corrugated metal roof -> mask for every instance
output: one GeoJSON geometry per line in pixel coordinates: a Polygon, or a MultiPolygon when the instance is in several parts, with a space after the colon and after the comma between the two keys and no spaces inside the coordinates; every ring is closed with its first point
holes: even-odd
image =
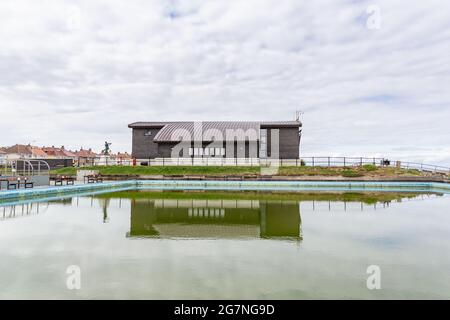
{"type": "Polygon", "coordinates": [[[128,125],[129,128],[145,128],[158,127],[162,127],[166,125],[171,122],[135,122],[128,125]]]}
{"type": "MultiPolygon", "coordinates": [[[[299,121],[197,121],[200,122],[211,122],[218,123],[216,122],[227,123],[243,123],[247,122],[252,123],[258,123],[262,125],[268,125],[291,126],[301,126],[301,122],[299,121]]],[[[135,122],[128,125],[130,128],[137,127],[144,127],[142,128],[151,127],[162,127],[168,124],[174,124],[191,123],[195,121],[174,121],[160,122],[162,121],[154,122],[143,121],[141,122],[135,122]]]]}
{"type": "Polygon", "coordinates": [[[254,141],[259,139],[259,133],[261,126],[274,127],[300,127],[302,122],[296,121],[209,121],[189,122],[136,122],[129,125],[130,128],[155,128],[162,127],[153,140],[156,142],[178,142],[182,140],[182,137],[191,139],[197,141],[208,141],[219,140],[228,141],[232,140],[237,141],[254,141]]]}
{"type": "Polygon", "coordinates": [[[301,122],[299,121],[262,121],[264,122],[260,122],[261,126],[278,126],[282,127],[286,126],[290,127],[290,126],[294,127],[298,127],[302,126],[301,122]]]}
{"type": "Polygon", "coordinates": [[[184,122],[170,123],[163,127],[157,134],[154,139],[155,142],[177,142],[182,140],[207,141],[228,141],[232,140],[237,141],[255,141],[259,138],[260,122],[223,122],[217,121],[211,122],[207,122],[184,122]]]}

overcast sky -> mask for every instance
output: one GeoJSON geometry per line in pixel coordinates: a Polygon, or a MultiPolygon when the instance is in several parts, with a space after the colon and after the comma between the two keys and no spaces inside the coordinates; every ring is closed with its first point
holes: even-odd
{"type": "Polygon", "coordinates": [[[41,1],[1,0],[0,8],[0,147],[18,143],[40,145],[64,145],[69,148],[90,147],[100,151],[105,140],[112,142],[112,151],[131,151],[131,133],[126,124],[136,121],[206,120],[293,120],[296,108],[302,110],[304,127],[301,151],[303,155],[354,155],[381,156],[450,165],[450,2],[441,0],[413,1],[350,1],[251,0],[125,1],[41,1]]]}

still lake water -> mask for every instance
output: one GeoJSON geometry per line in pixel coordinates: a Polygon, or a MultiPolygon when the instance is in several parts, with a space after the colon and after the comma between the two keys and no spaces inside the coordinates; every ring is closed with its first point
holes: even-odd
{"type": "Polygon", "coordinates": [[[142,192],[120,192],[94,196],[0,206],[0,299],[7,299],[98,299],[102,298],[121,299],[289,299],[336,298],[340,299],[423,298],[450,298],[450,195],[398,193],[342,194],[218,193],[142,192]],[[66,284],[69,265],[79,266],[81,271],[81,290],[68,290],[66,284]],[[372,265],[380,266],[381,290],[367,289],[367,268],[372,265]]]}

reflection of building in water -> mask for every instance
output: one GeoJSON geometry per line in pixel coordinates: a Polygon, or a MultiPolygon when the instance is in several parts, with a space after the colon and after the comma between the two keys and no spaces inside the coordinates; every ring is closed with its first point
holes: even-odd
{"type": "Polygon", "coordinates": [[[250,200],[168,200],[164,199],[148,200],[133,199],[131,205],[131,227],[128,236],[150,236],[173,237],[203,238],[264,237],[270,238],[275,237],[285,237],[301,239],[301,221],[298,201],[272,201],[250,200]]]}

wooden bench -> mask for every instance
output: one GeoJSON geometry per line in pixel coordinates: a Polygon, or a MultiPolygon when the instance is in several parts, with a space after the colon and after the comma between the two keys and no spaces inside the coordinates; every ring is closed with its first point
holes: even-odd
{"type": "Polygon", "coordinates": [[[53,181],[55,186],[62,186],[65,181],[66,183],[66,185],[74,185],[75,179],[74,177],[70,176],[57,176],[55,177],[51,177],[50,180],[53,181]]]}
{"type": "Polygon", "coordinates": [[[25,189],[30,188],[34,188],[34,182],[30,181],[27,180],[29,179],[25,177],[25,179],[24,177],[22,181],[22,179],[18,181],[18,186],[20,189],[20,184],[23,183],[25,189]]]}
{"type": "Polygon", "coordinates": [[[18,180],[15,178],[8,178],[7,180],[6,178],[7,186],[7,190],[17,189],[19,187],[17,186],[21,187],[20,186],[19,184],[18,186],[18,180]]]}
{"type": "Polygon", "coordinates": [[[0,179],[0,190],[1,188],[1,182],[6,182],[6,188],[7,190],[11,190],[20,189],[21,184],[23,185],[25,189],[34,187],[34,182],[30,181],[28,181],[28,178],[24,177],[8,177],[10,178],[6,178],[0,179]]]}
{"type": "Polygon", "coordinates": [[[87,183],[101,183],[103,182],[103,178],[99,175],[86,175],[88,176],[84,176],[84,182],[85,184],[87,180],[87,183]]]}

